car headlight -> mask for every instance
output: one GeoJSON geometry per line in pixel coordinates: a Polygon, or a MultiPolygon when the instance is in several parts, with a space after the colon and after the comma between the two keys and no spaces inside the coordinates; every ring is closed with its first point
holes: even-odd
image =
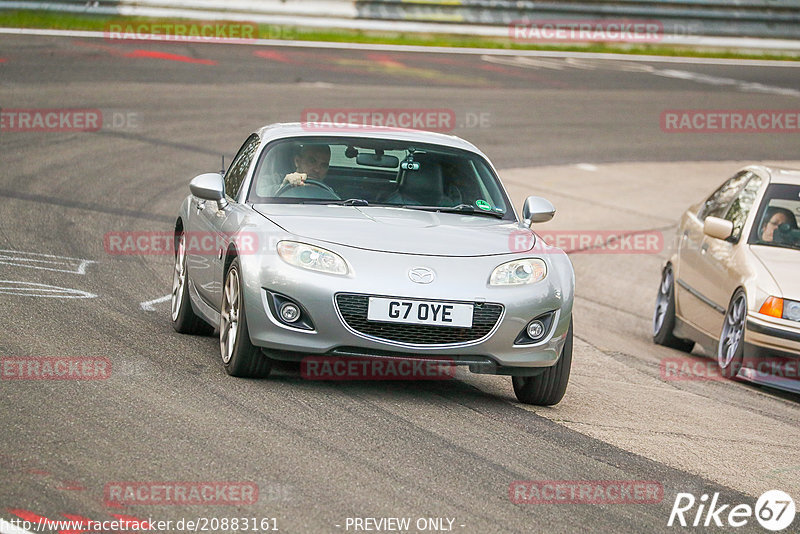
{"type": "Polygon", "coordinates": [[[347,275],[349,270],[346,263],[342,257],[335,253],[322,248],[302,243],[290,241],[280,241],[277,245],[277,251],[280,257],[286,262],[294,266],[310,270],[327,273],[341,275],[347,275]]]}
{"type": "Polygon", "coordinates": [[[800,302],[791,300],[784,300],[783,318],[794,321],[800,321],[800,302]]]}
{"type": "Polygon", "coordinates": [[[760,313],[779,318],[800,322],[800,302],[792,300],[779,298],[779,297],[769,296],[759,310],[760,313]]]}
{"type": "Polygon", "coordinates": [[[511,261],[500,265],[495,268],[491,275],[489,285],[515,285],[535,283],[544,279],[547,273],[546,265],[543,260],[532,258],[511,261]]]}

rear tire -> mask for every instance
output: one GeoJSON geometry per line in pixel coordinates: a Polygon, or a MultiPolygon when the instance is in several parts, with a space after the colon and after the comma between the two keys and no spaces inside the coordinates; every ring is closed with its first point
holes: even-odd
{"type": "Polygon", "coordinates": [[[695,345],[694,341],[678,338],[673,335],[676,320],[675,313],[674,282],[674,277],[671,265],[667,265],[662,272],[662,277],[656,302],[653,321],[653,341],[657,344],[690,353],[695,345]]]}
{"type": "Polygon", "coordinates": [[[557,363],[540,374],[532,377],[518,376],[512,376],[512,382],[515,394],[520,403],[544,406],[555,405],[561,401],[565,393],[570,375],[573,345],[573,328],[572,321],[570,317],[570,323],[565,343],[560,357],[557,363]]]}
{"type": "Polygon", "coordinates": [[[181,232],[176,238],[175,262],[174,266],[171,305],[171,319],[173,328],[178,332],[183,334],[208,335],[213,332],[213,328],[194,312],[189,295],[189,278],[186,264],[185,235],[181,232]]]}
{"type": "Polygon", "coordinates": [[[269,376],[271,369],[271,361],[261,352],[260,348],[253,345],[249,336],[241,278],[241,266],[237,256],[232,262],[226,274],[223,289],[223,298],[220,313],[220,351],[225,372],[231,376],[259,378],[269,376]]]}

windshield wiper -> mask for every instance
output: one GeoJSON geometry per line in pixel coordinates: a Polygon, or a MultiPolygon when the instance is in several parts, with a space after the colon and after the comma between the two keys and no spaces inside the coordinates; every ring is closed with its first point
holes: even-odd
{"type": "Polygon", "coordinates": [[[354,198],[349,199],[340,201],[331,201],[326,204],[330,204],[346,206],[366,206],[370,204],[367,200],[354,198]]]}
{"type": "Polygon", "coordinates": [[[404,208],[438,212],[453,213],[467,213],[477,215],[485,215],[503,219],[505,212],[488,211],[479,209],[469,204],[458,204],[460,205],[450,207],[436,206],[403,205],[399,207],[404,208]]]}

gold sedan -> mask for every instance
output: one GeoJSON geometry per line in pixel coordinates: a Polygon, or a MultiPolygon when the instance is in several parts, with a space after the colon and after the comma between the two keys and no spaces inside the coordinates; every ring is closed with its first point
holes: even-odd
{"type": "Polygon", "coordinates": [[[654,342],[689,352],[697,342],[707,354],[715,355],[722,376],[744,378],[755,382],[800,393],[798,366],[800,362],[800,215],[800,171],[749,165],[727,180],[705,200],[689,208],[682,216],[675,238],[674,252],[663,268],[654,315],[654,342]]]}

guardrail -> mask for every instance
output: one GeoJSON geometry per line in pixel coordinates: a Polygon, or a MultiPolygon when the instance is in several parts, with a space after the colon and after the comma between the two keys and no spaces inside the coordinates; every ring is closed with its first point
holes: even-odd
{"type": "Polygon", "coordinates": [[[742,36],[778,39],[800,39],[800,0],[618,0],[611,2],[584,0],[562,0],[555,2],[492,0],[459,0],[455,1],[415,0],[411,2],[400,0],[356,0],[358,17],[369,19],[429,21],[506,26],[521,20],[571,20],[636,19],[657,20],[663,25],[664,33],[676,35],[686,34],[714,36],[742,36]]]}
{"type": "Polygon", "coordinates": [[[248,16],[273,16],[279,22],[293,16],[316,21],[315,26],[324,26],[324,19],[353,21],[353,28],[369,29],[372,20],[376,29],[386,29],[393,24],[420,23],[419,31],[430,31],[430,23],[436,23],[443,32],[469,33],[469,28],[479,28],[476,33],[502,35],[514,21],[637,20],[654,20],[659,22],[665,35],[688,36],[749,37],[800,40],[800,0],[571,0],[549,1],[514,0],[184,0],[88,0],[12,1],[0,0],[0,9],[46,9],[59,11],[149,15],[176,16],[176,12],[207,17],[216,13],[229,19],[235,16],[248,21],[248,16]]]}

